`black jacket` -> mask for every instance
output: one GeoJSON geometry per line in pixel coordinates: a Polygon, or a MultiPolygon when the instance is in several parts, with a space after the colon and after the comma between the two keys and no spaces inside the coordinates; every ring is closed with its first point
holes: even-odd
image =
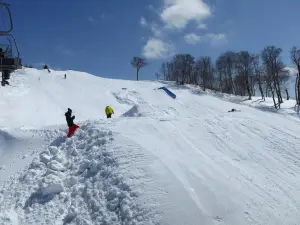
{"type": "Polygon", "coordinates": [[[72,116],[72,110],[68,108],[68,110],[65,114],[66,120],[69,128],[70,127],[74,125],[74,122],[75,116],[72,116]]]}

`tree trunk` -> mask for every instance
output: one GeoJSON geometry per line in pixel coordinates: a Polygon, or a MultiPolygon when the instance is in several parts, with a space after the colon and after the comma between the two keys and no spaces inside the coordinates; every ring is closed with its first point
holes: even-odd
{"type": "Polygon", "coordinates": [[[284,102],[283,101],[281,91],[279,80],[278,75],[276,81],[277,84],[279,97],[280,101],[279,102],[280,104],[284,102]]]}
{"type": "Polygon", "coordinates": [[[266,92],[266,97],[269,97],[268,93],[270,85],[267,81],[266,85],[265,94],[266,92]]]}
{"type": "Polygon", "coordinates": [[[203,76],[203,81],[202,79],[203,85],[203,91],[207,90],[206,89],[207,73],[204,71],[203,76]]]}
{"type": "Polygon", "coordinates": [[[277,104],[276,103],[274,91],[272,89],[272,94],[274,106],[277,110],[277,104]]]}
{"type": "Polygon", "coordinates": [[[136,73],[137,77],[137,81],[139,81],[139,69],[137,67],[137,75],[136,73]]]}
{"type": "Polygon", "coordinates": [[[299,63],[298,61],[297,66],[298,71],[296,81],[297,86],[297,90],[296,97],[297,95],[296,99],[298,106],[300,103],[300,92],[299,88],[300,86],[299,82],[300,82],[299,80],[300,76],[300,61],[299,63]]]}
{"type": "Polygon", "coordinates": [[[300,75],[298,72],[296,79],[295,90],[296,104],[299,105],[300,105],[300,75]]]}
{"type": "Polygon", "coordinates": [[[222,72],[219,72],[219,90],[222,94],[223,93],[222,82],[222,72]]]}
{"type": "Polygon", "coordinates": [[[257,80],[258,82],[259,88],[262,98],[262,100],[266,101],[265,100],[265,99],[262,87],[260,78],[261,77],[257,76],[257,80]]]}
{"type": "MultiPolygon", "coordinates": [[[[251,97],[251,92],[249,83],[249,79],[248,74],[246,74],[245,78],[246,80],[246,88],[248,93],[249,99],[249,100],[253,99],[251,97]]],[[[245,72],[247,73],[249,72],[245,72]]]]}
{"type": "Polygon", "coordinates": [[[235,89],[233,80],[231,74],[230,77],[230,82],[231,86],[232,94],[236,95],[236,90],[235,89]]]}
{"type": "Polygon", "coordinates": [[[298,79],[297,86],[298,84],[297,88],[298,94],[297,93],[298,99],[298,103],[300,106],[300,75],[298,75],[298,79]]]}
{"type": "Polygon", "coordinates": [[[287,99],[288,101],[290,97],[287,89],[285,90],[287,95],[287,99]]]}
{"type": "Polygon", "coordinates": [[[274,84],[274,89],[275,89],[278,101],[278,105],[280,109],[280,105],[282,101],[281,98],[280,90],[278,89],[277,82],[277,77],[274,77],[273,86],[274,84]]]}
{"type": "Polygon", "coordinates": [[[298,91],[298,87],[299,73],[298,73],[296,78],[295,87],[295,91],[296,105],[299,105],[298,91]]]}

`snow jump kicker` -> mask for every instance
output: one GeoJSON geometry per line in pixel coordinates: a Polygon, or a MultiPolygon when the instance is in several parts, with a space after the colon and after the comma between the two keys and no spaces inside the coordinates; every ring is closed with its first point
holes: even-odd
{"type": "Polygon", "coordinates": [[[167,88],[165,87],[161,87],[157,89],[159,89],[164,90],[171,98],[175,99],[176,97],[176,95],[167,88]]]}

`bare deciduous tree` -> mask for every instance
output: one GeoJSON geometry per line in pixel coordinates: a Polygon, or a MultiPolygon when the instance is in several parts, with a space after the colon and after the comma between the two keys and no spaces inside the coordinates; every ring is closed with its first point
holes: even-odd
{"type": "Polygon", "coordinates": [[[177,74],[176,78],[177,78],[176,82],[180,84],[189,83],[193,82],[192,81],[192,75],[194,63],[194,57],[189,54],[179,54],[175,56],[172,61],[173,67],[175,74],[177,74]]]}
{"type": "Polygon", "coordinates": [[[295,85],[295,91],[296,103],[299,107],[300,103],[300,82],[299,78],[300,74],[300,49],[294,46],[291,50],[290,52],[291,58],[294,64],[296,65],[297,69],[297,75],[295,85]]]}
{"type": "Polygon", "coordinates": [[[137,72],[136,77],[138,82],[139,79],[139,73],[140,69],[148,64],[145,59],[138,57],[133,57],[132,62],[131,60],[131,65],[136,68],[136,74],[137,72]]]}
{"type": "Polygon", "coordinates": [[[249,100],[251,100],[252,92],[250,84],[250,77],[252,76],[253,72],[253,67],[254,55],[252,55],[247,51],[242,51],[236,54],[236,67],[239,75],[242,76],[244,81],[243,80],[248,96],[249,96],[249,100]]]}
{"type": "Polygon", "coordinates": [[[201,57],[197,60],[195,68],[196,72],[197,75],[201,78],[202,82],[202,86],[204,91],[207,89],[205,88],[213,88],[213,74],[214,70],[211,58],[208,56],[203,56],[205,57],[201,57]]]}
{"type": "Polygon", "coordinates": [[[266,101],[265,100],[265,96],[263,91],[262,84],[264,78],[263,77],[263,69],[260,65],[259,55],[256,55],[253,61],[253,64],[254,74],[257,80],[257,82],[262,98],[262,100],[266,101]]]}
{"type": "Polygon", "coordinates": [[[272,96],[276,96],[273,93],[275,92],[277,96],[278,102],[274,105],[277,109],[277,105],[280,109],[280,104],[283,103],[281,92],[281,84],[287,77],[287,71],[284,69],[285,67],[284,63],[281,61],[280,56],[282,50],[281,48],[277,48],[274,46],[268,46],[266,47],[265,47],[261,54],[266,73],[267,79],[269,82],[269,87],[272,93],[272,96]]]}
{"type": "Polygon", "coordinates": [[[233,94],[235,93],[233,81],[232,77],[234,73],[235,63],[236,57],[236,53],[231,51],[227,51],[219,56],[216,63],[217,64],[217,68],[219,72],[219,78],[223,79],[222,80],[222,90],[226,93],[233,94]]]}

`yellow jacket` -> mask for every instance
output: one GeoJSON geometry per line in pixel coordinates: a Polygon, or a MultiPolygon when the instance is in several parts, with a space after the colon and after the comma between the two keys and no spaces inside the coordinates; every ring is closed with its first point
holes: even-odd
{"type": "Polygon", "coordinates": [[[114,114],[114,110],[109,106],[108,105],[105,109],[105,111],[106,115],[110,114],[114,114]]]}

